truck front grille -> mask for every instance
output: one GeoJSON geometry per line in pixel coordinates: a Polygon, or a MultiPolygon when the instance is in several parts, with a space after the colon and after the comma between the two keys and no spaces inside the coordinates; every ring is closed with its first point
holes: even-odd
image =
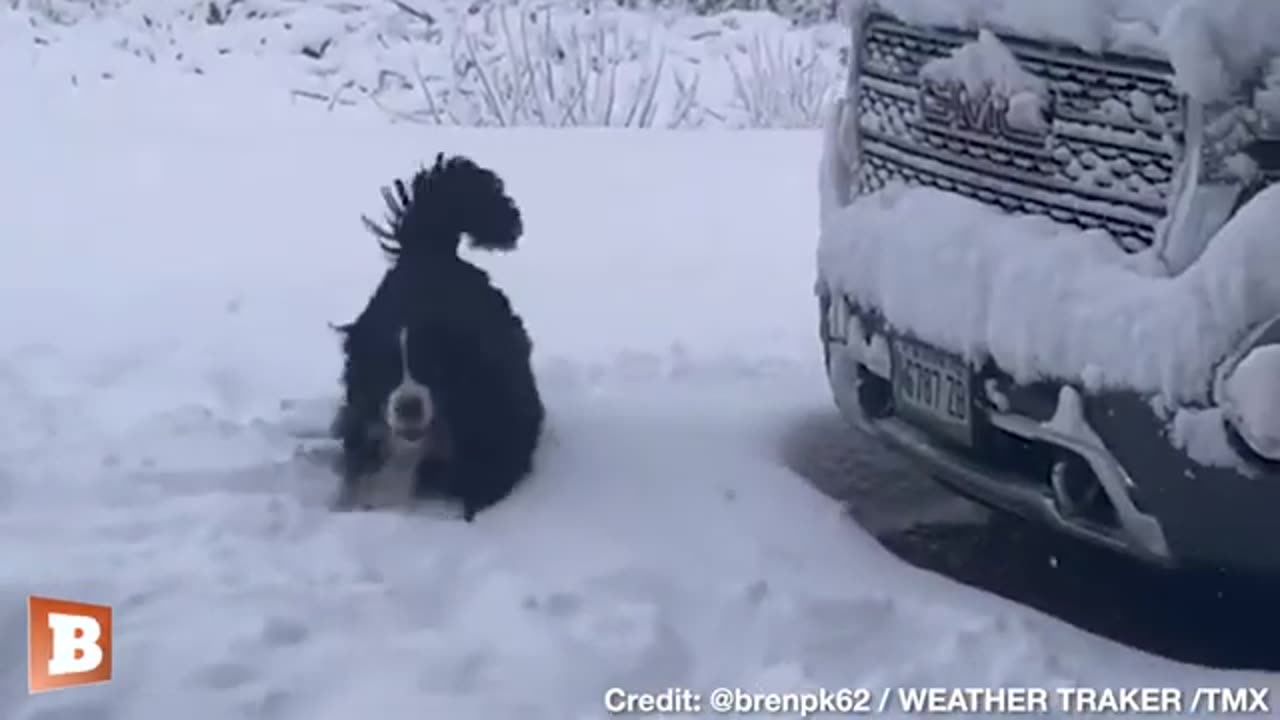
{"type": "Polygon", "coordinates": [[[895,180],[960,193],[1011,212],[1039,214],[1086,229],[1101,228],[1111,233],[1127,250],[1139,250],[1153,244],[1157,223],[1166,215],[1174,174],[1183,152],[1185,107],[1172,84],[1172,68],[1162,60],[1116,55],[1095,55],[1026,38],[997,34],[1026,71],[1045,81],[1052,97],[1046,119],[1047,134],[1035,137],[1013,131],[998,123],[958,123],[927,111],[922,102],[921,68],[932,59],[945,57],[977,37],[977,33],[945,28],[909,26],[881,13],[868,17],[861,43],[857,101],[863,161],[858,170],[857,192],[869,194],[895,180]]]}

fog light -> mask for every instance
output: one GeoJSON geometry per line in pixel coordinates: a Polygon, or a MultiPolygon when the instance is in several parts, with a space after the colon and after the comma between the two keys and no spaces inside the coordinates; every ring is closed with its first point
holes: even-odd
{"type": "Polygon", "coordinates": [[[1267,460],[1280,462],[1280,343],[1254,347],[1234,367],[1223,383],[1221,402],[1227,422],[1251,450],[1267,460]]]}

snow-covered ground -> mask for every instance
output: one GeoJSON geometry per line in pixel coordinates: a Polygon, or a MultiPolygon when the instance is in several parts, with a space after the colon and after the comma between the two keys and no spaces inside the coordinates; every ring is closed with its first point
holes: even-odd
{"type": "Polygon", "coordinates": [[[866,686],[1280,686],[1275,676],[1215,672],[1166,662],[1081,633],[1053,619],[901,564],[778,460],[778,438],[795,418],[830,404],[820,369],[811,286],[816,237],[818,135],[808,132],[484,131],[391,124],[372,106],[333,113],[280,92],[272,67],[243,64],[203,76],[156,69],[74,88],[0,50],[0,199],[0,318],[0,716],[8,720],[396,719],[569,720],[604,717],[604,691],[736,687],[755,692],[866,686]],[[357,217],[379,209],[378,187],[440,151],[464,152],[502,172],[526,214],[525,247],[510,257],[480,257],[511,294],[533,331],[552,426],[537,474],[508,501],[468,525],[430,512],[334,514],[325,509],[336,479],[299,449],[295,430],[324,428],[337,387],[338,349],[326,323],[348,320],[361,306],[384,264],[357,217]],[[30,592],[115,605],[115,680],[107,685],[28,697],[25,688],[25,598],[30,592]]]}

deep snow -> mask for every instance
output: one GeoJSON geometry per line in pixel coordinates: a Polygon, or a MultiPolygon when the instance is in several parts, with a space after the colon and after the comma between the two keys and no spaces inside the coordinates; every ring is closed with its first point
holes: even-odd
{"type": "Polygon", "coordinates": [[[1216,672],[1166,662],[1081,633],[1051,618],[903,565],[777,460],[777,437],[794,417],[831,404],[820,371],[812,286],[817,222],[817,133],[643,133],[608,131],[477,131],[390,127],[377,112],[324,113],[258,84],[269,72],[217,79],[154,73],[78,90],[0,62],[7,107],[0,117],[0,194],[5,200],[0,258],[0,575],[0,714],[5,720],[348,719],[356,717],[557,720],[603,717],[603,690],[735,686],[754,691],[849,686],[1280,686],[1275,676],[1216,672]],[[551,413],[551,431],[537,475],[507,502],[468,525],[430,513],[333,514],[324,509],[336,479],[298,451],[294,430],[324,428],[339,363],[329,322],[346,320],[359,308],[383,261],[357,217],[379,208],[378,187],[444,148],[499,168],[527,215],[525,248],[506,258],[483,258],[528,318],[551,413]],[[116,679],[108,685],[30,697],[24,692],[25,596],[31,593],[111,603],[116,607],[116,679]]]}

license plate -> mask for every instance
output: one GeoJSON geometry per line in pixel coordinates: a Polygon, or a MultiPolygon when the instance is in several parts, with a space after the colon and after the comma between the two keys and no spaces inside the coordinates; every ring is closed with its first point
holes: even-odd
{"type": "Polygon", "coordinates": [[[970,375],[967,365],[958,357],[931,347],[898,337],[893,344],[892,381],[896,406],[899,412],[910,419],[926,423],[961,443],[970,444],[972,437],[970,390],[970,375]]]}

